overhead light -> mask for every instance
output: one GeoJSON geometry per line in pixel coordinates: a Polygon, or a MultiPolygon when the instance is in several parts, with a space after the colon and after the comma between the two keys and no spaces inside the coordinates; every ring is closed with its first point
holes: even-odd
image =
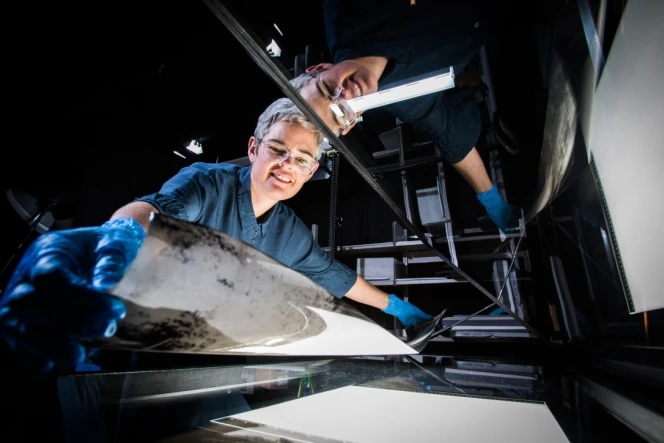
{"type": "MultiPolygon", "coordinates": [[[[453,68],[451,66],[448,72],[415,81],[399,86],[387,89],[374,93],[348,100],[346,102],[354,112],[359,112],[398,102],[454,87],[455,85],[453,68]]],[[[330,106],[334,113],[341,117],[343,115],[337,104],[330,106]]]]}
{"type": "Polygon", "coordinates": [[[198,155],[202,154],[203,150],[201,143],[195,140],[192,140],[186,147],[186,149],[198,155]]]}
{"type": "Polygon", "coordinates": [[[173,151],[174,154],[185,159],[187,158],[182,154],[177,151],[173,151]]]}
{"type": "Polygon", "coordinates": [[[277,43],[276,43],[274,39],[272,39],[271,43],[268,45],[266,49],[269,55],[273,57],[279,57],[281,54],[281,50],[277,43]]]}
{"type": "Polygon", "coordinates": [[[274,26],[277,31],[278,31],[281,36],[283,36],[283,34],[281,30],[279,28],[275,22],[274,26]]]}

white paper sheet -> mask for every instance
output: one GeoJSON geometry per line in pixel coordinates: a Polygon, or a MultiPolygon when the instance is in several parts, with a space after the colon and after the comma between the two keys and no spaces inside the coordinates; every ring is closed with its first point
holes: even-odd
{"type": "Polygon", "coordinates": [[[386,330],[365,317],[343,300],[338,299],[304,276],[286,267],[246,244],[225,234],[200,226],[155,214],[144,243],[135,261],[113,293],[122,298],[128,308],[128,315],[120,324],[115,342],[119,346],[174,352],[237,353],[292,355],[387,355],[412,354],[416,352],[386,330]]]}
{"type": "Polygon", "coordinates": [[[279,352],[290,355],[318,355],[321,349],[333,350],[333,355],[343,356],[366,355],[367,343],[371,343],[372,353],[376,355],[393,355],[396,349],[398,354],[410,354],[414,353],[413,349],[403,343],[395,343],[384,339],[385,330],[372,323],[353,317],[312,307],[306,307],[320,316],[326,324],[326,328],[319,335],[280,346],[250,346],[241,348],[240,351],[244,353],[266,353],[279,352]]]}
{"type": "MultiPolygon", "coordinates": [[[[244,413],[230,416],[234,419],[256,423],[301,434],[349,442],[433,442],[552,443],[569,442],[545,403],[512,401],[506,400],[412,392],[356,386],[348,386],[244,413]]],[[[302,441],[321,441],[313,437],[302,441]]],[[[260,427],[253,427],[254,432],[260,432],[260,427]]]]}

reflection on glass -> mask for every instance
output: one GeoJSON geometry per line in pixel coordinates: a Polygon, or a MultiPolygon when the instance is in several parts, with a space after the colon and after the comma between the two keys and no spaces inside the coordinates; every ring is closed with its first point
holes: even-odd
{"type": "MultiPolygon", "coordinates": [[[[359,115],[352,114],[340,119],[333,111],[331,106],[346,100],[377,92],[378,86],[378,79],[387,61],[386,59],[379,57],[370,57],[357,60],[349,60],[336,64],[324,63],[307,68],[307,72],[292,81],[294,87],[300,91],[303,97],[330,128],[337,134],[346,134],[355,124],[359,115]]],[[[343,104],[340,108],[345,110],[344,115],[349,108],[343,104]]]]}
{"type": "Polygon", "coordinates": [[[339,135],[345,135],[355,126],[365,110],[375,106],[363,106],[360,99],[371,101],[395,87],[403,86],[405,92],[385,101],[385,109],[403,123],[411,124],[433,144],[437,154],[454,167],[474,190],[493,224],[504,232],[518,225],[518,216],[490,176],[475,146],[482,130],[482,121],[474,93],[480,89],[480,72],[472,64],[491,33],[490,10],[484,2],[467,2],[462,5],[443,2],[422,5],[405,2],[391,2],[379,5],[372,2],[349,3],[337,1],[326,1],[322,10],[327,43],[333,63],[321,63],[306,67],[306,72],[291,80],[292,84],[332,131],[339,135]],[[417,92],[424,80],[434,78],[444,70],[451,78],[446,84],[417,92]],[[455,86],[454,73],[461,73],[455,86]]]}

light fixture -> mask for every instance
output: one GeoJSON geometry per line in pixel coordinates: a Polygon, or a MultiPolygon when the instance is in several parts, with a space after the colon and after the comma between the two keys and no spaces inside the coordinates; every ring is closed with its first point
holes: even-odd
{"type": "Polygon", "coordinates": [[[187,158],[182,154],[177,151],[173,151],[174,154],[185,159],[187,158]]]}
{"type": "Polygon", "coordinates": [[[281,50],[277,43],[276,43],[274,39],[273,38],[271,42],[266,48],[266,49],[269,55],[273,57],[279,57],[281,54],[281,50]]]}
{"type": "Polygon", "coordinates": [[[283,35],[283,34],[281,30],[279,28],[275,22],[274,24],[273,24],[275,28],[279,33],[282,37],[283,35]]]}
{"type": "MultiPolygon", "coordinates": [[[[448,72],[434,75],[398,86],[390,88],[374,93],[352,99],[346,101],[353,111],[359,112],[398,102],[439,91],[455,87],[453,67],[450,67],[448,72]]],[[[344,117],[337,104],[335,104],[330,107],[339,117],[344,117]]]]}
{"type": "Polygon", "coordinates": [[[202,154],[203,150],[202,144],[195,140],[193,140],[189,142],[189,143],[186,147],[186,149],[198,155],[202,154]]]}

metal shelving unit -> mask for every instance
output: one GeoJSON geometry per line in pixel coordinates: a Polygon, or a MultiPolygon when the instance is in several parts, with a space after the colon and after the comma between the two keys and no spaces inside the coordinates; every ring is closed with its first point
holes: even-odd
{"type": "MultiPolygon", "coordinates": [[[[431,252],[431,247],[419,240],[398,240],[400,241],[372,243],[351,245],[341,245],[337,247],[337,252],[343,255],[351,255],[366,254],[407,252],[428,251],[432,257],[438,257],[439,261],[444,262],[435,252],[431,252]]],[[[500,235],[489,234],[481,236],[461,237],[455,238],[454,242],[489,241],[494,242],[501,239],[500,235]]],[[[448,238],[438,238],[430,241],[437,245],[447,243],[448,238]]],[[[518,238],[521,234],[507,234],[504,238],[518,238]]],[[[323,247],[324,250],[329,251],[329,247],[323,247]]]]}

